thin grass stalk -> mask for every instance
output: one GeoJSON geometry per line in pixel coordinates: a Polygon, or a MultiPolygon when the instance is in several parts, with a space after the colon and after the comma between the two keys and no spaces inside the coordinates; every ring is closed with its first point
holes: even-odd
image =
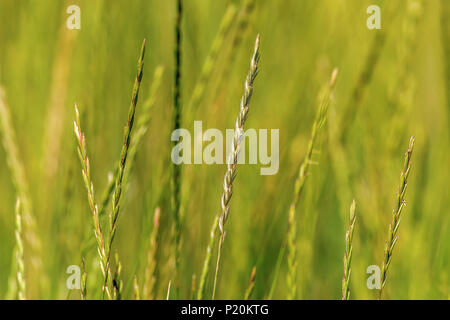
{"type": "Polygon", "coordinates": [[[396,201],[395,207],[392,214],[392,221],[389,227],[388,238],[385,244],[384,259],[382,264],[381,275],[381,287],[379,291],[379,295],[378,299],[381,300],[384,287],[385,287],[387,278],[387,272],[390,265],[394,248],[398,240],[398,233],[401,220],[401,214],[403,209],[406,205],[405,197],[406,193],[407,185],[407,180],[410,172],[411,160],[415,139],[414,136],[410,138],[409,146],[405,154],[403,169],[402,169],[400,177],[400,184],[396,201]]]}
{"type": "Polygon", "coordinates": [[[288,231],[287,235],[288,267],[287,281],[288,289],[288,300],[295,299],[297,294],[297,225],[296,208],[304,188],[309,171],[310,166],[313,162],[312,158],[319,131],[323,126],[326,120],[329,105],[331,100],[331,96],[335,83],[338,72],[335,68],[332,73],[330,81],[318,108],[312,128],[311,133],[311,137],[308,144],[306,155],[299,169],[298,175],[295,182],[293,199],[290,206],[289,210],[288,231]]]}
{"type": "Polygon", "coordinates": [[[233,191],[233,183],[236,176],[237,167],[240,145],[244,132],[244,125],[248,115],[250,102],[253,92],[253,84],[259,70],[258,67],[259,57],[260,36],[258,35],[256,39],[253,55],[250,64],[250,69],[245,82],[245,88],[243,97],[241,98],[240,107],[240,111],[235,123],[235,129],[231,149],[232,147],[227,163],[227,170],[225,174],[223,186],[224,190],[221,199],[221,205],[222,209],[221,214],[218,220],[218,227],[220,232],[220,236],[217,259],[213,290],[212,299],[214,299],[217,285],[221,254],[222,247],[225,239],[225,224],[228,219],[230,207],[230,202],[233,191]]]}
{"type": "Polygon", "coordinates": [[[351,270],[351,266],[353,246],[353,239],[354,229],[356,218],[356,213],[355,215],[356,208],[356,204],[355,200],[353,200],[350,207],[350,213],[349,226],[347,231],[345,235],[345,253],[343,261],[344,261],[344,275],[342,281],[342,300],[350,300],[350,287],[349,289],[351,270]]]}
{"type": "Polygon", "coordinates": [[[16,228],[15,232],[16,242],[16,259],[17,269],[16,278],[18,291],[17,292],[19,300],[26,300],[26,286],[25,273],[24,252],[23,241],[22,218],[22,211],[20,199],[18,197],[16,204],[15,212],[16,222],[16,228]]]}
{"type": "Polygon", "coordinates": [[[143,141],[143,138],[148,130],[151,119],[151,112],[156,102],[156,101],[164,72],[164,66],[158,66],[155,70],[149,96],[147,100],[143,103],[141,115],[137,118],[136,129],[134,134],[131,139],[131,144],[129,152],[128,161],[129,164],[125,172],[125,181],[128,179],[134,167],[137,153],[143,141]]]}
{"type": "Polygon", "coordinates": [[[188,110],[193,110],[194,107],[197,107],[204,93],[207,83],[208,83],[217,60],[218,55],[222,49],[226,38],[233,24],[234,19],[237,10],[235,4],[229,3],[225,13],[220,23],[219,30],[214,40],[209,53],[204,62],[201,72],[199,80],[197,81],[188,105],[188,110]]]}
{"type": "MultiPolygon", "coordinates": [[[[173,102],[174,109],[173,112],[173,130],[179,129],[181,125],[182,108],[181,99],[181,74],[182,42],[182,32],[181,28],[183,8],[182,4],[183,0],[177,0],[175,31],[175,49],[174,53],[175,63],[174,79],[173,102]]],[[[181,199],[181,166],[177,165],[174,162],[172,166],[171,193],[171,201],[174,223],[174,237],[173,241],[174,245],[175,271],[175,277],[176,295],[179,299],[179,273],[180,259],[181,221],[180,213],[181,199]]],[[[177,143],[174,140],[174,145],[177,143]]]]}
{"type": "Polygon", "coordinates": [[[87,296],[87,275],[86,271],[85,260],[83,256],[82,258],[81,266],[82,271],[81,284],[80,282],[81,288],[81,298],[82,300],[86,300],[87,296]]]}
{"type": "Polygon", "coordinates": [[[157,207],[154,214],[153,229],[150,236],[149,247],[147,258],[147,264],[144,275],[143,298],[147,300],[151,300],[155,298],[155,293],[154,291],[156,279],[157,256],[158,242],[159,235],[160,217],[160,209],[161,208],[157,207]]]}
{"type": "Polygon", "coordinates": [[[288,263],[287,284],[288,290],[288,294],[287,298],[290,300],[295,299],[297,292],[297,224],[295,214],[295,208],[291,205],[289,213],[288,227],[287,240],[288,255],[287,259],[288,263]]]}
{"type": "MultiPolygon", "coordinates": [[[[115,183],[115,187],[112,199],[112,211],[109,217],[109,233],[107,250],[106,254],[107,258],[107,265],[109,268],[111,252],[111,249],[115,236],[117,228],[117,222],[120,210],[120,200],[122,192],[122,185],[131,139],[131,135],[133,127],[136,109],[143,72],[146,41],[144,38],[142,45],[138,62],[137,74],[133,89],[132,97],[129,109],[127,123],[124,128],[124,133],[123,142],[120,160],[115,183]]],[[[111,276],[108,277],[104,280],[109,282],[110,289],[113,285],[111,276]]]]}
{"type": "MultiPolygon", "coordinates": [[[[95,200],[94,186],[91,179],[90,162],[87,153],[86,138],[81,128],[79,112],[77,106],[75,105],[76,120],[74,122],[74,130],[78,144],[78,153],[81,164],[83,180],[87,191],[88,201],[93,221],[95,238],[97,243],[97,250],[99,257],[101,270],[105,280],[108,279],[108,274],[110,273],[104,237],[100,222],[98,207],[95,200]]],[[[104,284],[102,290],[110,300],[112,295],[109,287],[104,284]]]]}
{"type": "Polygon", "coordinates": [[[256,266],[254,266],[251,273],[248,287],[247,288],[244,295],[244,300],[249,300],[251,297],[254,290],[256,277],[256,266]]]}
{"type": "MultiPolygon", "coordinates": [[[[128,159],[128,168],[125,173],[125,180],[128,180],[135,162],[136,156],[137,153],[147,130],[151,119],[151,112],[156,101],[158,91],[161,83],[164,70],[164,66],[158,66],[155,71],[150,89],[150,93],[148,99],[144,102],[141,115],[137,119],[136,130],[131,139],[131,144],[128,159]]],[[[108,180],[108,183],[101,198],[99,215],[103,216],[106,211],[109,202],[114,191],[116,176],[117,178],[118,166],[108,180]]]]}
{"type": "Polygon", "coordinates": [[[35,218],[33,214],[32,203],[29,192],[28,185],[23,164],[19,154],[17,139],[12,123],[9,108],[6,101],[4,90],[0,85],[0,133],[2,137],[2,142],[6,155],[7,164],[12,176],[12,181],[21,204],[22,212],[23,226],[26,231],[24,234],[26,241],[31,249],[29,254],[31,262],[35,272],[41,277],[43,283],[47,283],[47,275],[42,269],[42,249],[40,236],[38,235],[35,218]]]}
{"type": "MultiPolygon", "coordinates": [[[[231,27],[227,25],[232,23],[232,16],[236,17],[236,13],[232,13],[233,9],[230,5],[222,19],[218,34],[215,39],[210,54],[206,60],[202,72],[205,76],[200,76],[200,80],[206,79],[204,85],[199,82],[197,82],[193,95],[189,104],[191,110],[198,102],[201,99],[210,75],[206,76],[208,70],[210,74],[213,69],[213,60],[217,62],[217,58],[213,53],[215,49],[221,47],[220,43],[224,42],[226,35],[231,27]],[[211,64],[211,67],[207,67],[207,64],[211,64]]],[[[218,216],[216,216],[211,227],[210,236],[206,250],[205,258],[204,260],[197,293],[197,299],[202,300],[205,293],[206,280],[208,276],[210,266],[212,257],[212,250],[214,246],[214,242],[216,237],[217,227],[219,220],[218,216]]],[[[237,16],[237,30],[233,37],[231,54],[236,53],[236,48],[240,43],[248,25],[249,16],[254,7],[254,0],[246,0],[243,8],[237,16]]]]}

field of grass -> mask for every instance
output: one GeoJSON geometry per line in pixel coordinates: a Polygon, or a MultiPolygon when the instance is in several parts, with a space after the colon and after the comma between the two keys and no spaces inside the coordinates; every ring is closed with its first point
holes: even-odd
{"type": "Polygon", "coordinates": [[[367,267],[377,264],[386,278],[382,299],[450,299],[450,191],[450,0],[229,0],[225,1],[183,0],[180,12],[176,0],[0,0],[0,299],[86,299],[117,298],[166,299],[181,299],[198,298],[235,299],[340,299],[350,293],[350,299],[376,299],[382,294],[367,287],[367,267]],[[203,128],[231,129],[245,122],[245,129],[279,129],[279,172],[274,175],[260,175],[260,165],[174,165],[171,160],[171,130],[180,127],[193,131],[195,119],[203,121],[203,128]],[[382,30],[369,30],[366,25],[368,5],[380,5],[382,30]],[[81,30],[68,30],[66,7],[74,4],[81,8],[81,30]],[[68,266],[80,266],[82,273],[81,290],[67,288],[68,266]],[[260,61],[251,60],[258,33],[260,61]],[[248,118],[239,104],[243,93],[245,105],[249,102],[248,118]],[[208,245],[211,249],[208,273],[204,271],[208,245]],[[415,137],[413,150],[409,147],[411,135],[415,137]],[[236,121],[237,114],[245,115],[243,122],[236,121]],[[145,38],[145,56],[140,48],[145,38]],[[253,77],[257,62],[259,74],[253,77]],[[216,262],[219,267],[215,286],[216,262]]]}

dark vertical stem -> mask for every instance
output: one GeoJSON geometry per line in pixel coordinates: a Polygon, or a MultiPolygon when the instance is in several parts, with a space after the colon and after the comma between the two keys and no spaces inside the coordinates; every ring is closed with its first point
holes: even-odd
{"type": "MultiPolygon", "coordinates": [[[[181,42],[182,36],[181,31],[182,9],[182,0],[177,0],[177,6],[175,30],[175,51],[174,55],[175,59],[174,84],[173,99],[174,110],[173,115],[173,130],[179,129],[181,121],[181,111],[182,107],[181,102],[181,42]]],[[[172,200],[171,198],[174,221],[175,266],[176,279],[175,283],[176,291],[176,297],[179,298],[179,278],[180,244],[180,231],[181,226],[180,221],[180,208],[181,170],[181,166],[174,163],[173,165],[172,186],[172,200]]],[[[177,143],[174,140],[174,145],[177,143]]]]}

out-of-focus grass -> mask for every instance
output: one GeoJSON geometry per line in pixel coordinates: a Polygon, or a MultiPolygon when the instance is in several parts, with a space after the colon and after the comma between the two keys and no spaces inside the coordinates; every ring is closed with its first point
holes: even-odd
{"type": "MultiPolygon", "coordinates": [[[[269,1],[261,0],[257,2],[239,46],[229,49],[238,29],[235,24],[230,30],[199,105],[183,114],[182,126],[192,131],[194,120],[203,120],[204,128],[230,129],[237,111],[250,53],[257,33],[261,33],[261,63],[248,128],[280,128],[280,170],[276,176],[259,176],[259,166],[240,166],[231,208],[235,212],[227,225],[227,237],[217,298],[240,298],[244,296],[253,266],[257,268],[253,298],[265,298],[269,292],[278,254],[285,237],[295,177],[306,150],[315,110],[317,93],[335,65],[340,71],[327,124],[319,138],[320,164],[312,168],[298,207],[298,298],[339,299],[341,295],[342,263],[348,206],[354,196],[358,203],[358,215],[353,242],[351,299],[375,298],[377,293],[366,289],[366,266],[381,263],[385,238],[392,211],[404,151],[410,135],[417,137],[401,229],[384,294],[385,298],[448,298],[450,294],[450,249],[448,180],[450,159],[448,83],[444,71],[450,60],[446,44],[450,39],[441,25],[444,1],[432,0],[422,1],[422,12],[413,30],[402,27],[408,18],[407,1],[392,1],[396,9],[388,18],[382,11],[382,24],[386,37],[379,59],[342,147],[345,157],[340,159],[332,137],[347,120],[341,118],[351,106],[351,95],[377,32],[366,29],[366,7],[376,2],[385,10],[384,1],[372,0],[269,1]]],[[[169,280],[173,278],[171,247],[170,187],[164,182],[170,169],[169,161],[172,100],[175,1],[97,1],[1,0],[0,5],[0,83],[4,88],[25,169],[42,246],[43,263],[50,285],[41,286],[42,274],[36,274],[27,256],[28,244],[24,247],[28,296],[32,298],[66,298],[66,268],[73,264],[80,265],[85,232],[92,227],[73,136],[73,102],[79,104],[89,149],[93,178],[98,199],[120,155],[122,132],[136,70],[136,56],[143,38],[148,40],[148,52],[137,113],[149,95],[153,72],[159,64],[166,69],[152,112],[152,120],[137,156],[137,162],[123,198],[115,245],[121,258],[125,297],[132,297],[133,275],[143,278],[154,209],[161,206],[160,235],[155,287],[159,298],[165,297],[169,280]],[[68,4],[79,4],[83,24],[78,32],[64,29],[68,4]]],[[[183,167],[182,204],[182,246],[180,262],[180,295],[187,298],[190,293],[192,274],[200,275],[211,224],[220,207],[221,184],[225,165],[193,165],[183,167]]],[[[188,104],[227,7],[227,1],[184,1],[183,39],[182,102],[188,104]]],[[[14,206],[16,197],[4,149],[0,148],[0,296],[6,293],[14,245],[14,206]]],[[[89,299],[97,297],[100,277],[94,249],[86,257],[89,299]]],[[[282,264],[274,298],[286,298],[286,260],[282,264]]],[[[239,12],[244,4],[240,1],[234,1],[239,12]]],[[[210,277],[206,286],[209,293],[213,281],[210,277]]]]}

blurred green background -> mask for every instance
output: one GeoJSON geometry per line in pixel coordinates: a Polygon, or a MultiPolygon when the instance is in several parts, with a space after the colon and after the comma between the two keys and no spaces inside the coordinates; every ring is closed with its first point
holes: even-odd
{"type": "MultiPolygon", "coordinates": [[[[294,182],[300,163],[305,155],[320,88],[328,81],[333,66],[340,69],[328,120],[320,137],[313,165],[298,207],[298,299],[340,299],[343,270],[344,238],[351,199],[356,198],[357,206],[351,285],[351,299],[373,299],[377,293],[366,288],[367,266],[381,263],[405,151],[411,134],[417,137],[399,239],[389,271],[385,297],[396,299],[450,299],[449,166],[450,0],[347,0],[223,1],[185,0],[182,27],[182,75],[183,127],[193,131],[193,120],[203,120],[203,128],[233,128],[256,35],[261,34],[261,60],[246,128],[280,129],[280,166],[277,176],[260,176],[259,165],[239,165],[228,223],[217,298],[242,299],[254,265],[257,271],[254,298],[267,298],[272,283],[278,254],[285,239],[294,182]],[[230,6],[236,10],[200,99],[193,107],[188,105],[225,13],[230,6]],[[368,30],[366,8],[373,3],[381,7],[382,30],[368,30]]],[[[156,286],[159,298],[165,298],[168,283],[174,276],[171,255],[170,173],[175,1],[149,0],[116,1],[94,0],[0,0],[0,84],[4,89],[28,183],[37,232],[42,241],[42,270],[37,270],[29,257],[32,246],[25,244],[27,292],[30,298],[51,299],[79,298],[79,293],[66,290],[67,266],[80,264],[82,254],[86,258],[89,298],[100,298],[100,276],[95,249],[86,249],[86,236],[93,228],[73,133],[74,103],[79,104],[98,202],[119,157],[140,46],[144,37],[148,44],[137,117],[150,93],[154,70],[161,64],[165,71],[150,115],[151,121],[123,196],[115,246],[123,264],[124,298],[133,298],[132,277],[142,278],[154,210],[160,205],[162,215],[156,286]],[[81,30],[66,29],[67,7],[73,3],[81,7],[81,30]]],[[[192,275],[200,276],[212,222],[219,209],[225,165],[187,165],[182,168],[182,245],[180,289],[182,299],[190,296],[192,275]]],[[[4,148],[0,148],[0,298],[5,296],[13,261],[15,191],[4,148]]],[[[285,299],[287,266],[284,258],[272,298],[285,299]]],[[[209,276],[206,290],[209,298],[213,278],[209,276]]]]}

